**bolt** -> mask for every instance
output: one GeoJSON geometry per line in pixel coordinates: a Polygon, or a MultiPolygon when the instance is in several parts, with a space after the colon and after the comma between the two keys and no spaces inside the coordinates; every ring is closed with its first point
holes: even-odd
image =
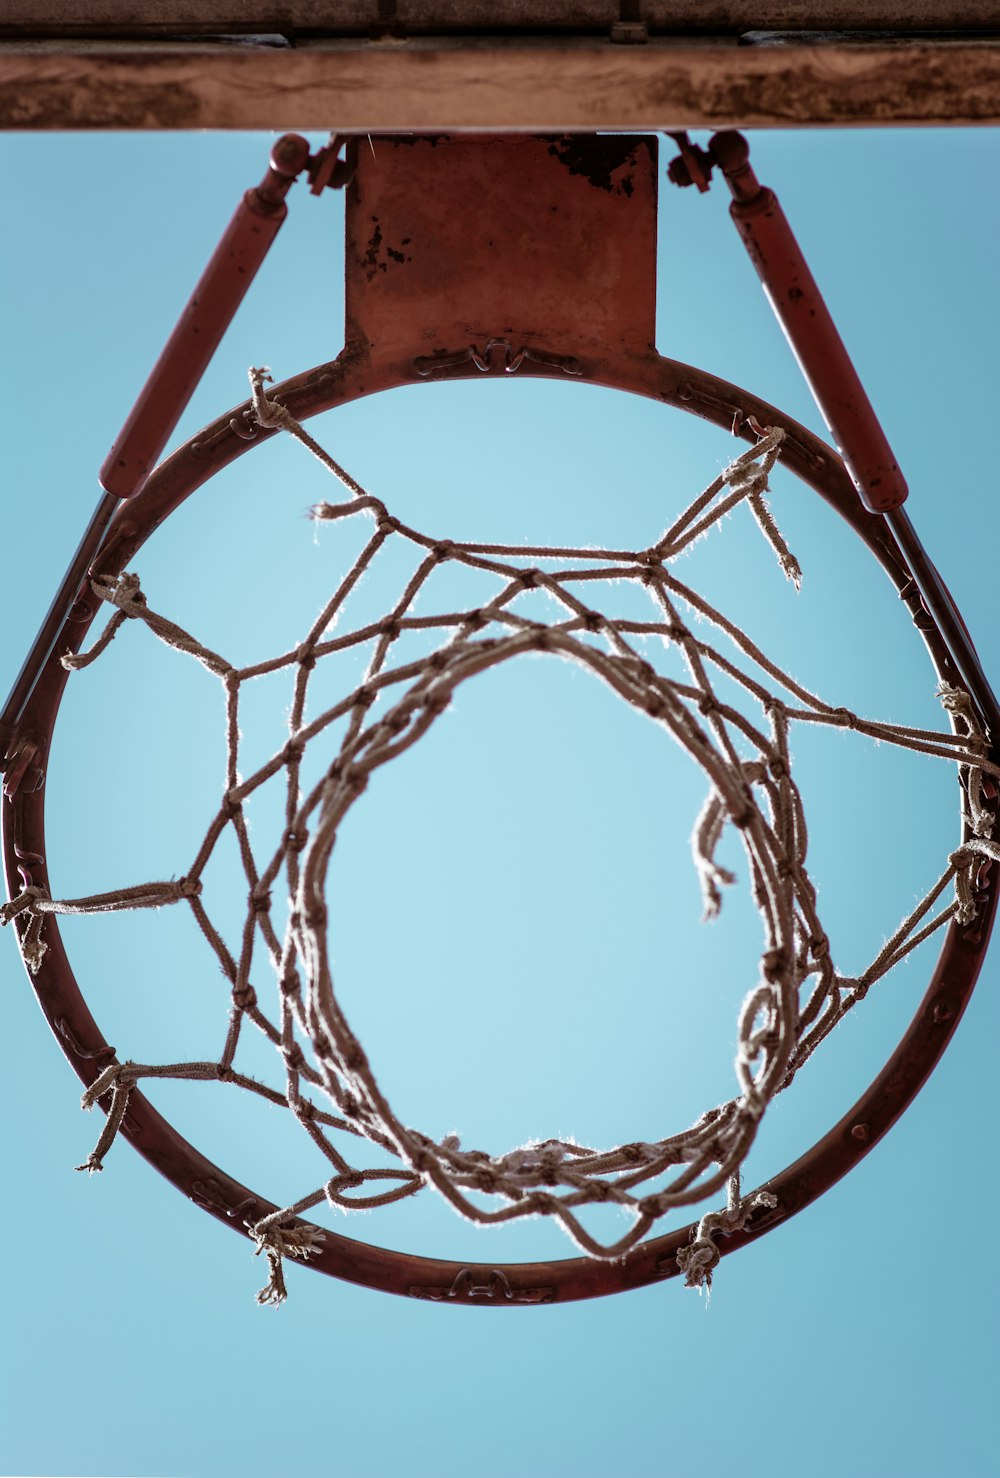
{"type": "Polygon", "coordinates": [[[271,167],[277,174],[292,180],[305,166],[309,157],[309,144],[302,136],[292,133],[284,135],[276,141],[271,151],[270,158],[271,167]]]}
{"type": "Polygon", "coordinates": [[[749,144],[745,136],[734,130],[726,130],[715,134],[710,142],[708,153],[724,172],[736,171],[746,166],[749,160],[749,144]]]}
{"type": "Polygon", "coordinates": [[[854,1125],[851,1130],[851,1136],[860,1143],[867,1143],[871,1135],[871,1130],[869,1124],[862,1122],[854,1125]]]}
{"type": "Polygon", "coordinates": [[[620,20],[612,24],[610,32],[610,38],[612,42],[620,44],[646,44],[649,39],[648,24],[641,20],[620,20]]]}

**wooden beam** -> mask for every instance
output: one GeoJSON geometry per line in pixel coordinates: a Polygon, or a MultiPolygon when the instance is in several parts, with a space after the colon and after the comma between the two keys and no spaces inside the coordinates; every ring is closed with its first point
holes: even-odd
{"type": "MultiPolygon", "coordinates": [[[[184,35],[270,33],[288,36],[364,37],[389,30],[408,35],[564,33],[607,35],[623,13],[620,0],[438,0],[252,0],[91,0],[5,0],[0,20],[0,35],[104,38],[143,36],[162,39],[184,35]]],[[[653,34],[692,35],[732,35],[750,31],[939,33],[997,29],[997,0],[638,0],[628,12],[639,15],[653,34]]]]}
{"type": "Polygon", "coordinates": [[[457,130],[644,131],[683,127],[992,124],[1000,123],[1000,43],[924,43],[770,47],[658,42],[632,47],[585,41],[540,43],[414,42],[318,42],[292,47],[190,43],[0,43],[0,127],[11,129],[298,129],[348,132],[457,130]]]}

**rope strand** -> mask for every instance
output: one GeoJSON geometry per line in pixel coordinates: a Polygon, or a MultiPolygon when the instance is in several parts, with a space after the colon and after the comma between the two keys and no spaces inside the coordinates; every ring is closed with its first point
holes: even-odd
{"type": "Polygon", "coordinates": [[[226,783],[221,803],[186,875],[59,901],[35,884],[0,909],[0,924],[17,921],[28,967],[38,970],[45,947],[39,935],[46,915],[103,913],[187,903],[226,981],[227,1021],[219,1060],[153,1065],[112,1063],[83,1095],[84,1108],[111,1092],[109,1114],[97,1144],[79,1170],[98,1172],[123,1122],[134,1085],[143,1078],[221,1081],[285,1107],[305,1129],[326,1162],[322,1186],[250,1229],[270,1273],[257,1301],[274,1307],[285,1299],[284,1258],[306,1260],[320,1250],[322,1232],[294,1218],[323,1203],[348,1213],[387,1205],[431,1186],[461,1214],[481,1226],[537,1214],[551,1215],[588,1256],[617,1259],[634,1247],[660,1218],[729,1188],[727,1208],[706,1213],[677,1261],[689,1285],[710,1288],[721,1237],[735,1233],[756,1209],[776,1204],[767,1189],[740,1195],[739,1172],[767,1109],[842,1017],[917,944],[952,921],[965,928],[977,919],[979,868],[999,858],[987,740],[967,693],[944,686],[939,696],[953,726],[950,734],[867,720],[818,698],[786,675],[716,608],[670,573],[668,565],[728,514],[753,518],[796,590],[802,574],[766,501],[769,475],[781,451],[785,432],[775,427],[724,470],[653,545],[641,552],[437,541],[399,522],[307,433],[285,406],[266,396],[267,370],[250,370],[253,414],[259,425],[291,434],[348,490],[349,502],[316,504],[314,517],[333,524],[359,513],[375,519],[375,530],[298,647],[241,669],[150,608],[134,573],[93,584],[115,613],[88,653],[62,659],[68,669],[80,672],[105,653],[126,620],[136,620],[167,647],[194,658],[223,683],[226,707],[226,783]],[[664,731],[700,767],[710,786],[690,840],[706,918],[716,917],[738,874],[717,859],[729,836],[739,839],[764,933],[757,974],[738,1018],[734,1096],[673,1135],[601,1150],[553,1138],[496,1155],[462,1147],[456,1135],[437,1142],[401,1122],[388,1101],[335,993],[326,930],[326,880],[339,828],[374,772],[414,744],[439,721],[460,685],[516,657],[539,653],[575,662],[664,731]],[[858,977],[839,975],[817,909],[817,892],[807,870],[805,809],[792,772],[790,730],[805,723],[826,724],[958,765],[964,779],[969,828],[946,870],[858,977]],[[250,775],[239,774],[241,684],[285,667],[295,679],[285,744],[250,775]],[[345,634],[329,635],[351,593],[391,539],[412,546],[414,569],[386,616],[345,634]],[[228,945],[202,894],[202,878],[222,837],[232,830],[248,899],[239,948],[228,945]],[[489,598],[473,609],[415,616],[439,569],[451,563],[486,583],[489,598]],[[307,711],[316,664],[357,647],[367,658],[362,682],[315,716],[307,711]],[[271,780],[285,788],[283,835],[269,856],[257,858],[244,806],[271,780]],[[234,1067],[248,1022],[278,1051],[284,1088],[265,1085],[234,1067]],[[588,596],[603,581],[639,585],[652,603],[650,621],[618,618],[595,609],[588,596]],[[335,757],[308,794],[301,793],[301,771],[308,745],[319,735],[338,735],[335,757]],[[581,1208],[611,1202],[632,1219],[624,1233],[603,1242],[580,1219],[581,1208]],[[357,1167],[336,1147],[341,1133],[394,1153],[400,1168],[357,1167]],[[389,665],[403,634],[438,631],[444,643],[425,656],[389,665]],[[636,642],[656,639],[683,662],[683,681],[653,667],[636,642]],[[736,650],[731,658],[685,626],[679,611],[690,609],[736,650]],[[543,592],[557,607],[556,619],[542,623],[517,608],[522,595],[543,592]],[[260,1003],[260,973],[275,972],[278,1007],[272,1018],[260,1003]],[[272,916],[271,892],[280,885],[291,900],[285,931],[272,916]],[[952,881],[956,899],[923,922],[952,881]]]}

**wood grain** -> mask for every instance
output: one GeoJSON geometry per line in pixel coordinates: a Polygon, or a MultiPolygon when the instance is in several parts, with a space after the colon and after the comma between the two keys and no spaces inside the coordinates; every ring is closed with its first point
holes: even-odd
{"type": "Polygon", "coordinates": [[[9,129],[335,129],[342,132],[423,131],[440,129],[541,131],[660,130],[684,127],[787,127],[824,125],[995,124],[1000,120],[1000,43],[753,47],[655,43],[634,48],[587,42],[539,44],[483,42],[317,43],[291,48],[169,43],[64,43],[0,43],[0,126],[9,129]]]}

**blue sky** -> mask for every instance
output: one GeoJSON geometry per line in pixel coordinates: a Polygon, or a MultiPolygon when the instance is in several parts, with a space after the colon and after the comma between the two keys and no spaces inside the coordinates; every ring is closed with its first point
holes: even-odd
{"type": "MultiPolygon", "coordinates": [[[[992,961],[944,1062],[904,1119],[847,1180],[790,1223],[722,1264],[710,1304],[676,1282],[616,1299],[491,1316],[383,1296],[292,1269],[289,1302],[276,1313],[253,1305],[261,1273],[248,1244],[199,1214],[121,1143],[99,1177],[73,1175],[99,1132],[38,1011],[8,932],[0,956],[8,1025],[6,1282],[0,1470],[8,1474],[265,1475],[286,1467],[354,1474],[604,1475],[635,1463],[651,1473],[690,1478],[736,1460],[744,1474],[988,1474],[995,1471],[990,1416],[997,1308],[987,1232],[997,1213],[992,1080],[999,1009],[992,961]]],[[[686,840],[704,792],[650,729],[575,669],[538,659],[469,685],[444,725],[379,779],[349,822],[334,867],[337,979],[353,1022],[410,1122],[502,1150],[534,1133],[618,1140],[669,1132],[730,1091],[735,1009],[753,977],[755,936],[743,877],[712,929],[704,927],[686,840]]],[[[0,249],[6,354],[2,688],[11,681],[97,496],[96,470],[242,190],[261,176],[266,136],[7,136],[1,142],[13,214],[0,249]]],[[[777,189],[911,483],[910,515],[961,605],[989,672],[1000,672],[995,616],[995,347],[996,135],[958,130],[760,134],[752,141],[758,174],[777,189]]],[[[316,431],[351,472],[409,522],[438,536],[642,547],[735,453],[731,439],[667,410],[588,387],[510,381],[407,389],[327,415],[316,431]]],[[[220,771],[221,702],[213,680],[143,646],[130,628],[103,661],[71,683],[49,779],[50,852],[65,895],[182,871],[220,771]]],[[[242,662],[297,639],[353,545],[339,524],[315,529],[303,510],[334,490],[299,448],[268,446],[197,495],[135,561],[151,601],[242,662]]],[[[773,507],[806,572],[798,598],[736,516],[697,548],[683,574],[719,582],[731,609],[833,702],[897,722],[939,723],[932,674],[883,575],[808,491],[776,478],[773,507]]],[[[843,970],[860,969],[938,870],[957,833],[954,782],[943,766],[866,753],[843,735],[795,755],[812,780],[812,854],[843,970]]],[[[658,348],[746,386],[823,431],[727,216],[721,187],[704,196],[662,188],[658,348]]],[[[340,207],[302,194],[177,434],[184,437],[246,395],[246,366],[268,362],[279,379],[334,356],[342,341],[340,207]]],[[[148,1061],[211,1054],[225,1010],[203,983],[212,970],[168,911],[136,922],[77,921],[65,931],[97,1018],[122,1055],[148,1061]]],[[[766,1177],[837,1120],[886,1059],[920,996],[931,961],[926,951],[867,1000],[773,1115],[773,1137],[753,1164],[766,1177]]],[[[211,1086],[169,1086],[153,1099],[213,1156],[275,1197],[300,1193],[300,1148],[261,1112],[211,1086]]],[[[480,1261],[572,1254],[556,1230],[532,1225],[495,1233],[470,1229],[424,1195],[404,1206],[333,1225],[347,1234],[480,1261]]],[[[264,752],[285,700],[261,685],[245,720],[246,742],[264,752]]],[[[385,610],[400,588],[398,567],[367,580],[360,609],[385,610]]]]}

